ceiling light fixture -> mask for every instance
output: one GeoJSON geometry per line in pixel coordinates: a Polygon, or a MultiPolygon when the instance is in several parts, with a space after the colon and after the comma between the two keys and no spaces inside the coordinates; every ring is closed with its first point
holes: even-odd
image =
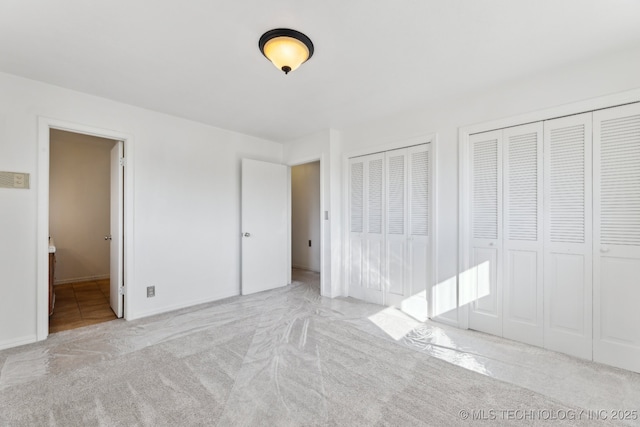
{"type": "Polygon", "coordinates": [[[281,28],[270,30],[261,36],[259,42],[259,47],[264,56],[272,62],[277,68],[282,70],[286,74],[296,69],[310,58],[311,58],[314,52],[314,47],[309,37],[300,32],[290,29],[281,28]]]}

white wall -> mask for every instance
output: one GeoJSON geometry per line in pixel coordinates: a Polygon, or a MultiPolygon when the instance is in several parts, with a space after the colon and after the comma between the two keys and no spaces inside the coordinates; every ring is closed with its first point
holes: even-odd
{"type": "Polygon", "coordinates": [[[321,233],[320,226],[321,217],[320,212],[320,162],[316,161],[292,167],[291,174],[292,224],[291,228],[292,246],[292,266],[313,271],[320,272],[320,248],[321,244],[320,237],[321,233]],[[311,246],[308,245],[311,240],[311,246]]]}
{"type": "Polygon", "coordinates": [[[0,170],[31,173],[32,189],[25,190],[0,189],[0,348],[36,340],[36,239],[38,135],[38,117],[42,116],[132,135],[133,167],[134,204],[133,246],[133,283],[127,283],[128,317],[135,318],[180,307],[239,294],[240,256],[240,158],[245,157],[281,163],[283,150],[281,144],[212,127],[116,102],[5,74],[0,75],[0,170]],[[149,285],[156,285],[156,297],[147,299],[145,289],[149,285]]]}
{"type": "Polygon", "coordinates": [[[103,238],[110,233],[110,152],[116,141],[53,129],[50,134],[49,235],[53,237],[56,245],[56,284],[82,281],[108,277],[110,270],[110,242],[103,238]]]}
{"type": "MultiPolygon", "coordinates": [[[[133,318],[239,293],[239,192],[240,160],[243,156],[292,165],[322,159],[322,209],[329,211],[329,220],[323,220],[323,278],[330,277],[322,293],[333,296],[340,294],[342,153],[437,132],[437,263],[438,287],[442,293],[455,297],[457,272],[458,186],[457,130],[460,126],[501,118],[640,87],[640,47],[607,55],[563,69],[537,73],[461,99],[424,100],[434,107],[337,131],[329,129],[283,145],[4,74],[0,78],[0,170],[31,173],[32,188],[28,190],[0,189],[0,348],[35,340],[36,270],[36,216],[37,116],[45,116],[133,135],[135,156],[134,203],[134,283],[129,283],[129,316],[133,318]],[[147,299],[143,290],[150,284],[156,285],[157,297],[147,299]]],[[[454,308],[447,317],[456,323],[457,315],[454,308]]],[[[445,306],[452,301],[436,301],[445,306]]]]}
{"type": "Polygon", "coordinates": [[[640,48],[613,53],[562,69],[551,70],[522,78],[479,93],[470,94],[463,99],[449,99],[436,102],[434,107],[341,130],[342,148],[344,153],[432,133],[437,133],[436,154],[437,185],[435,206],[437,219],[437,277],[436,290],[439,296],[434,302],[436,312],[443,313],[441,319],[457,325],[456,294],[458,262],[458,127],[521,114],[640,87],[640,48]]]}

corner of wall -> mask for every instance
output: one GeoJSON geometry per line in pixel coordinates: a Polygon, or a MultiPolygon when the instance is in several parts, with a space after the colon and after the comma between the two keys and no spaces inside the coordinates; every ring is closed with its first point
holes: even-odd
{"type": "Polygon", "coordinates": [[[332,224],[330,237],[331,243],[331,297],[342,296],[346,296],[343,280],[344,275],[342,257],[342,249],[343,245],[342,232],[342,167],[342,158],[343,152],[341,132],[335,129],[330,129],[329,132],[329,184],[330,194],[329,213],[332,224]]]}

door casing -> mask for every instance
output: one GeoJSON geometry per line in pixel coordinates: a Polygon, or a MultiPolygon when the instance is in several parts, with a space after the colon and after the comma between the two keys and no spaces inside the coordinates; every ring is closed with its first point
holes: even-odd
{"type": "MultiPolygon", "coordinates": [[[[123,132],[108,130],[92,126],[83,125],[78,123],[48,118],[40,116],[38,120],[38,153],[37,176],[37,238],[36,315],[36,341],[47,339],[49,326],[48,305],[48,248],[49,226],[49,186],[50,130],[54,129],[105,138],[123,142],[126,159],[124,193],[124,218],[123,237],[125,238],[124,283],[129,284],[133,283],[133,182],[134,175],[133,170],[133,136],[123,132]]],[[[124,309],[124,317],[126,320],[129,310],[131,297],[125,298],[124,309]]]]}

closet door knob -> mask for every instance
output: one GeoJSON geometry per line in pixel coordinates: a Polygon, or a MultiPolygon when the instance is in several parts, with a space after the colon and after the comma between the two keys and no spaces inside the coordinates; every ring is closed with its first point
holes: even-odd
{"type": "Polygon", "coordinates": [[[244,233],[244,237],[250,237],[250,233],[246,232],[244,233]]]}

